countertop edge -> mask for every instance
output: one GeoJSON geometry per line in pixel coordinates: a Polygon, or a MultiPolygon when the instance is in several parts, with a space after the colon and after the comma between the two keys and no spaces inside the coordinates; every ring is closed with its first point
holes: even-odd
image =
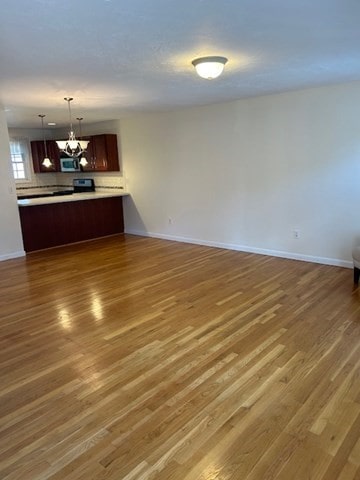
{"type": "Polygon", "coordinates": [[[18,207],[24,207],[44,205],[59,203],[66,203],[75,201],[79,201],[94,200],[103,198],[120,197],[127,196],[130,194],[126,192],[88,192],[84,193],[77,193],[70,195],[61,195],[52,197],[48,197],[29,199],[21,199],[17,200],[18,207]]]}

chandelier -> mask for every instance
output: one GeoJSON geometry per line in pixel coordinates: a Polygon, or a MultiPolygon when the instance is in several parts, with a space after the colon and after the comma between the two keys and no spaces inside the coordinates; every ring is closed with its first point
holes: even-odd
{"type": "Polygon", "coordinates": [[[71,116],[71,111],[70,102],[74,99],[70,97],[65,97],[64,100],[68,102],[69,118],[70,127],[69,136],[69,140],[62,140],[56,141],[57,145],[61,152],[65,153],[68,156],[74,157],[78,157],[85,152],[89,141],[85,140],[77,140],[73,128],[71,116]]]}

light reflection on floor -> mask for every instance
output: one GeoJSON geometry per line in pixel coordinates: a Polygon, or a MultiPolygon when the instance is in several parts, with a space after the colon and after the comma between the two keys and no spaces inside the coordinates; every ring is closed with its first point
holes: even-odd
{"type": "MultiPolygon", "coordinates": [[[[101,300],[96,293],[91,293],[91,298],[90,302],[91,306],[91,312],[97,325],[102,324],[104,319],[103,306],[101,300]]],[[[69,310],[65,307],[61,305],[58,315],[59,324],[64,330],[71,331],[74,325],[69,310]]]]}
{"type": "Polygon", "coordinates": [[[103,309],[102,305],[101,300],[97,295],[96,293],[92,293],[92,301],[91,311],[94,316],[96,323],[102,324],[103,318],[103,309]]]}
{"type": "Polygon", "coordinates": [[[64,330],[71,331],[73,326],[72,324],[71,317],[67,309],[66,308],[62,308],[59,313],[58,318],[59,318],[59,322],[61,326],[64,330]]]}

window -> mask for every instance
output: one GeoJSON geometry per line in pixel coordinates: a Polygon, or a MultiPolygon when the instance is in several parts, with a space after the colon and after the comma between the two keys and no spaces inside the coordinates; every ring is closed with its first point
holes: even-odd
{"type": "Polygon", "coordinates": [[[27,139],[16,138],[12,138],[10,141],[10,147],[11,159],[13,171],[14,178],[16,182],[23,182],[30,181],[29,164],[29,152],[28,143],[27,139]]]}

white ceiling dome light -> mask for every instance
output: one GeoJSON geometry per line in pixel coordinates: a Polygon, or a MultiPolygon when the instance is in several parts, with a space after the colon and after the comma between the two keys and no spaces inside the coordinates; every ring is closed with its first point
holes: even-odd
{"type": "Polygon", "coordinates": [[[210,56],[198,58],[193,60],[192,63],[196,70],[199,76],[206,79],[214,79],[221,75],[224,69],[224,67],[228,60],[226,57],[218,56],[210,56]]]}

